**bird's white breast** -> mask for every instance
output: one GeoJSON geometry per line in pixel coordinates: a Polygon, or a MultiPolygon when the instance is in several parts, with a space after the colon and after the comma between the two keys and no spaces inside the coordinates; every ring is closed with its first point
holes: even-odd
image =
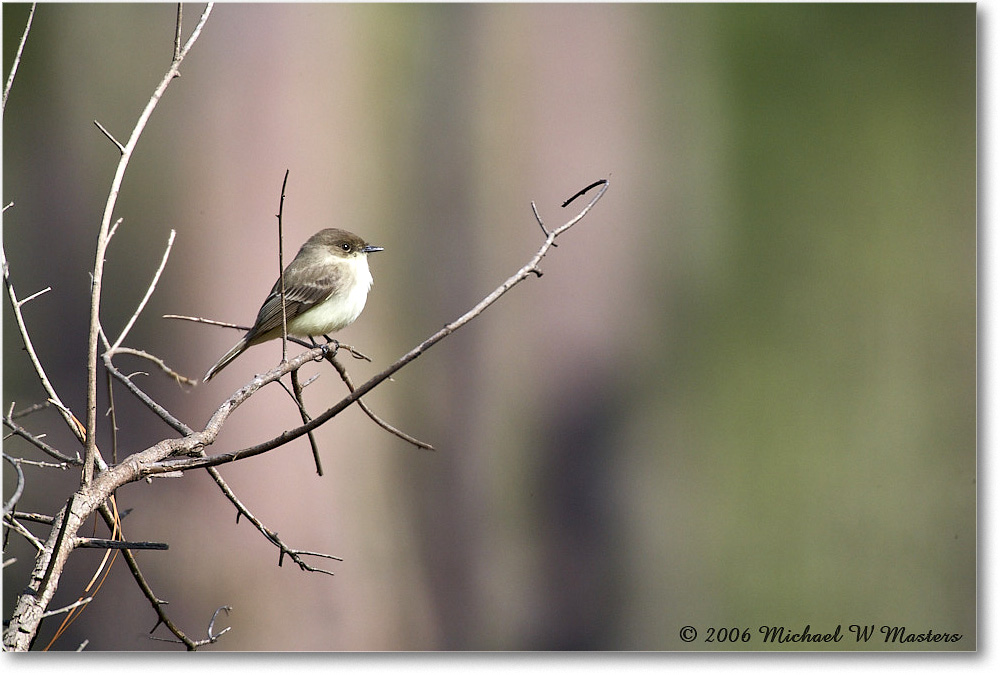
{"type": "Polygon", "coordinates": [[[316,336],[336,332],[354,322],[365,307],[368,293],[373,283],[366,255],[360,255],[339,263],[351,266],[351,273],[344,276],[354,279],[354,283],[343,293],[335,294],[289,322],[289,333],[306,336],[316,336]]]}

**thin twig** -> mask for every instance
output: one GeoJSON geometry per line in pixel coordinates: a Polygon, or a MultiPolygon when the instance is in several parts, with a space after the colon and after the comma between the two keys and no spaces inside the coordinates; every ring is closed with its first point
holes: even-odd
{"type": "MultiPolygon", "coordinates": [[[[302,397],[303,387],[299,382],[298,375],[298,370],[291,372],[292,391],[290,392],[297,405],[303,423],[307,423],[311,419],[305,408],[304,402],[302,397]]],[[[318,445],[314,435],[311,431],[307,436],[309,441],[317,473],[318,476],[323,476],[323,470],[318,445]]]]}
{"type": "Polygon", "coordinates": [[[108,243],[113,238],[119,227],[123,222],[124,219],[120,217],[113,223],[109,231],[107,241],[108,239],[108,243]]]}
{"type": "MultiPolygon", "coordinates": [[[[185,637],[181,642],[191,651],[195,650],[199,647],[216,643],[220,637],[231,629],[231,626],[224,629],[218,634],[214,634],[214,625],[218,615],[222,611],[226,611],[227,615],[233,608],[227,605],[216,609],[211,620],[210,620],[207,632],[207,639],[199,640],[195,641],[185,637]]],[[[147,636],[151,639],[164,642],[178,643],[178,640],[172,640],[168,638],[162,638],[151,634],[147,636]]],[[[161,622],[158,622],[150,632],[151,633],[158,627],[161,622]]]]}
{"type": "MultiPolygon", "coordinates": [[[[172,621],[166,613],[164,609],[168,602],[157,597],[148,583],[139,567],[134,554],[129,550],[123,550],[123,557],[139,588],[149,601],[154,611],[157,615],[157,621],[150,633],[161,624],[165,625],[177,637],[179,641],[191,650],[195,649],[195,643],[178,627],[172,621]]],[[[110,528],[114,525],[114,515],[105,503],[98,507],[98,511],[110,528]]]]}
{"type": "Polygon", "coordinates": [[[6,289],[20,335],[29,359],[42,386],[45,390],[50,400],[56,403],[64,419],[71,430],[82,443],[84,439],[84,433],[75,422],[75,417],[62,402],[48,377],[35,349],[26,325],[21,308],[22,303],[18,299],[11,279],[2,239],[0,239],[0,256],[6,289]]]}
{"type": "MultiPolygon", "coordinates": [[[[282,316],[282,362],[287,361],[287,320],[286,297],[283,257],[283,227],[282,223],[283,207],[287,182],[289,174],[289,169],[286,169],[282,186],[279,205],[279,210],[277,216],[278,225],[279,251],[279,274],[280,292],[282,316]]],[[[323,471],[319,467],[317,454],[317,468],[321,476],[323,471]]]]}
{"type": "Polygon", "coordinates": [[[22,524],[9,515],[5,515],[3,519],[4,525],[12,529],[26,539],[38,551],[44,551],[44,544],[22,524]]]}
{"type": "Polygon", "coordinates": [[[175,61],[179,60],[182,41],[182,25],[183,3],[178,3],[177,8],[176,26],[175,31],[174,46],[172,60],[175,61]]]}
{"type": "Polygon", "coordinates": [[[97,120],[93,120],[94,123],[98,128],[119,150],[120,154],[124,154],[126,150],[125,146],[113,136],[113,134],[97,120]]]}
{"type": "MultiPolygon", "coordinates": [[[[317,572],[333,576],[333,572],[321,568],[317,568],[309,565],[302,559],[301,555],[309,555],[342,561],[342,558],[328,554],[308,552],[290,548],[280,538],[277,533],[266,527],[242,502],[213,466],[208,469],[209,474],[223,493],[237,509],[237,519],[244,516],[269,541],[279,549],[279,567],[283,559],[287,554],[303,571],[317,572]]],[[[206,456],[201,452],[202,457],[206,456]]]]}
{"type": "Polygon", "coordinates": [[[43,452],[56,459],[74,466],[82,466],[82,459],[78,456],[74,458],[63,453],[42,441],[40,436],[33,434],[26,429],[15,422],[9,414],[4,417],[3,422],[14,434],[24,439],[43,452]]]}
{"type": "Polygon", "coordinates": [[[125,375],[113,364],[111,354],[105,352],[103,359],[105,368],[135,396],[157,415],[169,426],[181,434],[187,436],[195,431],[175,417],[165,408],[156,402],[125,375]]]}
{"type": "Polygon", "coordinates": [[[63,613],[69,612],[77,608],[87,604],[93,600],[93,596],[80,599],[73,603],[62,608],[45,612],[42,616],[44,618],[48,618],[63,613]]]}
{"type": "Polygon", "coordinates": [[[54,521],[54,517],[49,515],[27,512],[15,511],[8,515],[17,520],[21,520],[30,522],[34,522],[48,525],[52,525],[54,521]]]}
{"type": "Polygon", "coordinates": [[[176,231],[171,229],[166,248],[160,263],[146,292],[146,293],[133,314],[112,347],[112,350],[116,350],[120,346],[135,322],[151,296],[166,265],[176,235],[176,231]]]}
{"type": "Polygon", "coordinates": [[[19,306],[23,306],[23,305],[40,296],[47,292],[51,291],[51,287],[47,287],[19,301],[19,306]]]}
{"type": "MultiPolygon", "coordinates": [[[[14,458],[19,464],[24,465],[32,466],[40,468],[51,468],[65,470],[69,469],[69,464],[63,462],[55,463],[35,460],[31,460],[24,458],[14,458]]],[[[9,437],[8,435],[4,440],[9,437]]]]}
{"type": "MultiPolygon", "coordinates": [[[[390,433],[409,443],[414,445],[419,448],[427,450],[434,451],[435,449],[432,445],[415,438],[398,429],[382,419],[372,411],[362,398],[357,401],[359,406],[373,422],[390,433]]],[[[342,379],[350,391],[354,392],[354,385],[344,365],[331,356],[328,359],[339,373],[342,379]]]]}
{"type": "Polygon", "coordinates": [[[564,209],[566,207],[576,199],[584,195],[592,189],[602,185],[607,185],[609,179],[600,179],[581,189],[571,197],[564,201],[561,205],[564,209]]]}
{"type": "Polygon", "coordinates": [[[31,26],[36,7],[36,3],[32,3],[24,30],[21,37],[17,51],[12,64],[10,72],[3,91],[2,100],[0,104],[0,116],[5,109],[6,105],[21,58],[22,54],[31,26]]]}
{"type": "Polygon", "coordinates": [[[533,199],[530,203],[531,208],[536,219],[545,237],[548,237],[549,233],[545,226],[539,213],[536,205],[533,199]]]}
{"type": "Polygon", "coordinates": [[[3,453],[3,459],[7,461],[14,467],[16,474],[16,483],[14,491],[10,499],[3,504],[3,515],[6,517],[13,509],[22,495],[25,484],[25,478],[19,462],[5,453],[3,453]]]}
{"type": "Polygon", "coordinates": [[[250,330],[251,327],[232,323],[219,321],[198,317],[170,314],[166,314],[161,317],[167,319],[174,319],[206,324],[235,329],[245,332],[250,330]]]}
{"type": "Polygon", "coordinates": [[[197,379],[189,378],[173,370],[161,359],[142,350],[125,347],[119,347],[112,350],[109,355],[113,356],[118,354],[131,355],[136,356],[147,360],[155,364],[164,372],[180,384],[193,385],[197,383],[197,379]]]}
{"type": "Polygon", "coordinates": [[[110,417],[112,440],[112,464],[118,464],[118,436],[119,428],[117,422],[117,415],[114,397],[113,378],[112,373],[105,368],[106,384],[106,389],[109,401],[108,406],[108,413],[110,417]]]}
{"type": "Polygon", "coordinates": [[[155,542],[133,542],[102,538],[82,537],[76,537],[74,543],[77,548],[88,548],[111,549],[122,550],[126,549],[133,550],[169,550],[169,545],[165,543],[155,542]]]}
{"type": "Polygon", "coordinates": [[[33,405],[20,411],[14,412],[12,403],[11,410],[9,415],[11,419],[18,419],[32,414],[41,410],[47,409],[52,404],[48,401],[33,404],[33,405]]]}
{"type": "Polygon", "coordinates": [[[214,633],[214,629],[215,623],[220,612],[225,611],[227,615],[233,610],[232,606],[227,605],[217,608],[208,626],[207,634],[209,643],[213,643],[217,641],[220,636],[231,630],[231,626],[224,629],[219,633],[214,633]]]}

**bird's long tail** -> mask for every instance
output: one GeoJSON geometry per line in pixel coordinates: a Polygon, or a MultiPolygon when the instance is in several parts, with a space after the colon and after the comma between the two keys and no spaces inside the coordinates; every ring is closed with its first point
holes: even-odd
{"type": "Polygon", "coordinates": [[[209,369],[205,376],[203,381],[207,382],[242,353],[248,347],[248,341],[244,338],[237,343],[214,365],[209,369]]]}

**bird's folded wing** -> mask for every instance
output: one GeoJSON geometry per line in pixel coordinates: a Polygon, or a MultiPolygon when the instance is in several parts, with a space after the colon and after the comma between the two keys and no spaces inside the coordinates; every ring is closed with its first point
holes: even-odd
{"type": "MultiPolygon", "coordinates": [[[[328,274],[317,279],[306,281],[302,277],[308,278],[308,270],[303,270],[301,274],[287,275],[285,281],[285,293],[286,321],[288,322],[331,296],[340,286],[340,273],[328,274]]],[[[282,322],[280,282],[279,278],[259,312],[252,333],[247,336],[249,341],[274,329],[280,329],[282,322]]]]}

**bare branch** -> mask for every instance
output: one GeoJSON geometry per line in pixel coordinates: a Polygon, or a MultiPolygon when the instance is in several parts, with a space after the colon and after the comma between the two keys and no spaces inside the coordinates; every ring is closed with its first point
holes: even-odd
{"type": "Polygon", "coordinates": [[[9,462],[15,469],[17,478],[15,489],[10,499],[3,506],[3,515],[6,517],[13,509],[22,495],[25,483],[25,478],[19,462],[5,453],[3,453],[3,459],[9,462]]]}
{"type": "MultiPolygon", "coordinates": [[[[357,403],[370,419],[385,430],[408,443],[412,444],[419,448],[427,450],[434,451],[435,449],[431,444],[424,442],[412,437],[393,426],[376,415],[363,400],[358,400],[357,403]]],[[[354,392],[354,386],[345,366],[338,361],[331,355],[328,359],[339,373],[342,379],[350,391],[354,392]]]]}
{"type": "Polygon", "coordinates": [[[19,419],[39,411],[47,408],[51,406],[51,404],[48,400],[44,402],[36,403],[23,410],[15,412],[13,410],[13,402],[11,406],[11,411],[9,415],[11,419],[19,419]]]}
{"type": "Polygon", "coordinates": [[[550,233],[545,226],[539,213],[536,205],[533,199],[530,203],[533,213],[545,237],[548,237],[550,233]]]}
{"type": "Polygon", "coordinates": [[[87,604],[93,600],[93,597],[85,597],[71,604],[61,608],[43,613],[42,618],[47,618],[72,611],[87,604]]]}
{"type": "Polygon", "coordinates": [[[43,452],[56,459],[68,464],[78,466],[82,465],[82,459],[78,456],[74,458],[64,454],[41,440],[42,436],[33,434],[15,422],[8,413],[3,419],[4,425],[8,427],[14,434],[24,439],[43,452]]]}
{"type": "Polygon", "coordinates": [[[169,545],[165,543],[155,542],[131,542],[119,540],[87,537],[76,537],[73,542],[77,548],[89,548],[112,549],[122,550],[126,549],[133,550],[169,550],[169,545]]]}
{"type": "Polygon", "coordinates": [[[581,189],[571,197],[564,201],[561,206],[565,208],[576,199],[584,195],[595,187],[603,185],[606,186],[609,181],[606,179],[600,179],[581,189]]]}
{"type": "Polygon", "coordinates": [[[258,531],[262,533],[266,539],[279,548],[279,567],[286,554],[304,571],[324,573],[333,576],[332,572],[308,565],[300,556],[305,555],[310,555],[342,561],[342,558],[328,554],[306,552],[293,549],[286,545],[277,534],[265,526],[241,501],[215,468],[210,467],[208,470],[209,474],[223,493],[237,508],[237,518],[244,517],[248,519],[258,531]]]}
{"type": "MultiPolygon", "coordinates": [[[[191,651],[195,650],[199,647],[209,644],[214,644],[218,639],[232,628],[231,626],[224,629],[218,634],[214,633],[214,626],[219,613],[224,611],[228,614],[233,608],[227,605],[216,609],[211,620],[210,620],[207,632],[207,638],[203,640],[193,641],[185,637],[181,642],[191,651]]],[[[173,640],[152,635],[148,635],[150,639],[166,642],[178,642],[178,640],[173,640]]],[[[160,622],[152,629],[155,630],[161,622],[160,622]]],[[[150,633],[154,632],[151,629],[150,633]]]]}
{"type": "MultiPolygon", "coordinates": [[[[292,391],[290,392],[297,405],[303,423],[309,422],[311,418],[305,408],[304,402],[302,397],[303,387],[299,382],[298,371],[292,371],[291,375],[292,391]]],[[[316,467],[317,475],[323,476],[322,464],[317,443],[312,432],[307,434],[316,467]]]]}
{"type": "Polygon", "coordinates": [[[244,326],[237,324],[208,319],[197,317],[193,317],[181,315],[165,314],[161,318],[182,320],[235,329],[246,332],[251,328],[248,326],[244,326]]]}
{"type": "Polygon", "coordinates": [[[110,354],[104,353],[103,360],[105,368],[135,396],[163,420],[169,426],[185,436],[194,433],[192,429],[172,415],[168,410],[156,402],[125,375],[114,365],[110,354]]]}
{"type": "MultiPolygon", "coordinates": [[[[272,543],[280,549],[282,557],[288,554],[304,571],[316,571],[332,574],[332,572],[312,567],[302,561],[300,556],[305,554],[288,546],[247,508],[225,481],[215,468],[208,468],[209,474],[226,497],[237,508],[237,517],[244,517],[248,520],[272,543]]],[[[115,368],[107,354],[104,355],[105,367],[137,397],[170,426],[186,437],[194,436],[197,432],[173,416],[115,368]]],[[[205,456],[198,446],[192,446],[191,452],[201,456],[205,456]]],[[[335,555],[328,557],[340,560],[335,555]]],[[[184,640],[179,634],[175,632],[179,639],[184,640]]],[[[328,555],[326,554],[310,554],[314,555],[328,555]]]]}
{"type": "MultiPolygon", "coordinates": [[[[66,470],[71,466],[66,462],[53,463],[42,461],[31,460],[23,458],[16,458],[15,461],[22,465],[27,465],[42,468],[52,468],[66,470]]],[[[10,436],[9,434],[4,440],[10,436]]]]}
{"type": "Polygon", "coordinates": [[[5,109],[6,105],[21,58],[22,54],[31,26],[36,7],[36,3],[32,3],[24,30],[7,80],[2,95],[2,102],[0,102],[0,115],[5,109]]]}
{"type": "Polygon", "coordinates": [[[56,403],[67,424],[80,441],[83,442],[84,438],[83,432],[75,422],[75,418],[62,402],[51,383],[38,357],[26,325],[21,309],[22,302],[18,300],[10,275],[2,240],[0,240],[0,261],[3,271],[5,286],[23,344],[37,376],[42,386],[48,394],[50,400],[56,403]]]}
{"type": "Polygon", "coordinates": [[[180,58],[180,54],[182,39],[182,27],[183,3],[178,3],[177,8],[177,13],[175,33],[174,46],[172,60],[176,61],[180,58]]]}
{"type": "MultiPolygon", "coordinates": [[[[143,575],[132,551],[126,549],[122,551],[123,557],[141,591],[149,601],[154,611],[157,615],[157,622],[149,633],[151,633],[161,624],[165,625],[189,650],[195,649],[195,642],[186,636],[182,630],[175,625],[167,615],[164,609],[168,602],[157,597],[143,575]]],[[[98,511],[109,527],[113,527],[115,521],[113,512],[105,503],[98,507],[98,511]]]]}
{"type": "Polygon", "coordinates": [[[117,465],[118,459],[118,434],[119,430],[114,394],[113,377],[110,371],[105,369],[106,388],[108,399],[108,413],[110,417],[112,440],[112,463],[117,465]]]}
{"type": "Polygon", "coordinates": [[[124,219],[119,217],[112,225],[109,231],[108,236],[108,243],[113,238],[119,227],[122,223],[124,219]]]}
{"type": "Polygon", "coordinates": [[[112,217],[124,176],[137,143],[153,111],[169,85],[178,72],[181,63],[197,39],[213,8],[213,3],[208,3],[189,39],[177,53],[166,73],[139,117],[128,141],[124,146],[113,180],[105,208],[97,241],[90,308],[90,329],[88,334],[87,367],[87,404],[85,446],[85,461],[82,479],[83,484],[89,484],[93,479],[96,449],[98,338],[102,279],[112,217]]]}
{"type": "Polygon", "coordinates": [[[216,610],[209,624],[207,632],[209,642],[214,643],[222,635],[231,630],[231,627],[227,627],[217,634],[214,633],[214,629],[215,623],[220,612],[225,611],[227,615],[233,610],[232,606],[225,605],[216,610]]]}
{"type": "Polygon", "coordinates": [[[98,120],[93,120],[94,123],[98,128],[119,150],[120,154],[124,154],[126,150],[124,145],[113,136],[110,131],[105,128],[98,120]]]}
{"type": "Polygon", "coordinates": [[[47,292],[51,291],[51,287],[47,287],[19,301],[19,306],[23,306],[23,305],[40,296],[47,292]]]}
{"type": "MultiPolygon", "coordinates": [[[[279,277],[282,317],[282,362],[287,361],[287,320],[286,297],[283,257],[283,239],[282,220],[286,186],[290,170],[286,169],[282,186],[279,205],[279,210],[277,216],[278,225],[279,253],[279,277]]],[[[322,470],[319,464],[318,454],[316,457],[318,474],[322,475],[322,470]]]]}
{"type": "Polygon", "coordinates": [[[5,514],[3,518],[4,525],[12,529],[26,539],[38,551],[44,551],[44,544],[23,525],[9,514],[5,514]]]}
{"type": "Polygon", "coordinates": [[[178,373],[172,369],[161,359],[142,350],[124,347],[118,347],[113,349],[109,356],[113,356],[119,354],[136,356],[147,360],[155,364],[164,372],[180,384],[193,385],[197,383],[196,379],[189,378],[178,373]]]}
{"type": "Polygon", "coordinates": [[[112,347],[112,351],[116,350],[120,346],[135,322],[151,296],[164,269],[170,253],[176,234],[175,230],[171,229],[166,248],[158,268],[144,296],[136,310],[112,347]]]}
{"type": "Polygon", "coordinates": [[[8,515],[17,520],[40,523],[43,524],[50,525],[54,522],[54,518],[52,516],[41,514],[15,511],[8,515]]]}

